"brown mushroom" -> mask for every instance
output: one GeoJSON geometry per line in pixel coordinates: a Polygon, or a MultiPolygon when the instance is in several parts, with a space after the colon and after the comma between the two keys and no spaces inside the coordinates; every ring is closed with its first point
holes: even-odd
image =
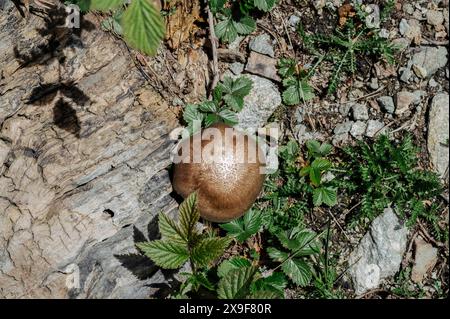
{"type": "Polygon", "coordinates": [[[198,205],[201,216],[205,219],[214,222],[226,222],[241,216],[248,210],[256,199],[262,188],[265,176],[261,169],[266,161],[262,151],[253,138],[223,123],[218,123],[200,131],[189,138],[181,142],[178,149],[178,155],[181,162],[174,165],[173,180],[173,186],[175,191],[185,198],[196,190],[198,194],[198,205]],[[194,162],[196,154],[192,151],[197,144],[201,150],[201,156],[194,162]],[[225,133],[227,128],[232,130],[225,133]],[[214,136],[214,132],[219,135],[214,136]]]}

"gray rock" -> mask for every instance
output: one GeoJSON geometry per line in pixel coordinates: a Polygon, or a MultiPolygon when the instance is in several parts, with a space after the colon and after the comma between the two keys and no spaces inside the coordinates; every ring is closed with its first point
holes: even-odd
{"type": "Polygon", "coordinates": [[[386,112],[392,114],[394,113],[395,109],[395,107],[393,99],[391,96],[383,96],[376,99],[381,108],[382,109],[386,112]]]}
{"type": "Polygon", "coordinates": [[[253,81],[252,90],[244,99],[244,107],[238,114],[239,123],[237,127],[243,130],[250,129],[256,129],[264,126],[268,119],[279,105],[281,105],[281,96],[276,85],[269,80],[258,76],[245,74],[244,76],[249,78],[253,81]]]}
{"type": "Polygon", "coordinates": [[[354,123],[353,121],[346,121],[346,122],[338,124],[333,131],[335,135],[339,135],[347,133],[350,131],[354,123]]]}
{"type": "Polygon", "coordinates": [[[426,242],[419,236],[414,242],[415,248],[415,257],[414,262],[411,273],[411,280],[416,283],[421,283],[424,278],[428,272],[432,270],[435,265],[437,261],[438,254],[438,250],[430,244],[426,242]]]}
{"type": "Polygon", "coordinates": [[[274,56],[274,50],[270,42],[271,39],[269,35],[264,33],[251,39],[249,43],[249,46],[250,50],[263,54],[267,55],[273,58],[274,56]]]}
{"type": "Polygon", "coordinates": [[[366,6],[365,10],[368,15],[366,16],[366,20],[365,22],[367,27],[370,28],[377,28],[377,30],[380,26],[380,9],[378,5],[374,4],[370,4],[366,6]]]}
{"type": "Polygon", "coordinates": [[[279,78],[276,65],[277,63],[276,59],[271,58],[265,55],[255,52],[251,52],[245,68],[247,72],[262,76],[275,81],[281,81],[280,76],[279,78]]]}
{"type": "Polygon", "coordinates": [[[399,269],[407,243],[407,236],[408,232],[406,227],[400,223],[399,219],[391,208],[386,208],[383,213],[374,220],[369,230],[364,236],[356,249],[351,253],[348,261],[350,266],[349,272],[356,294],[359,295],[371,289],[378,287],[383,279],[390,277],[396,274],[399,269]]]}
{"type": "Polygon", "coordinates": [[[233,62],[229,67],[230,71],[234,73],[232,74],[238,75],[242,73],[244,69],[244,64],[243,64],[239,62],[233,62]]]}
{"type": "Polygon", "coordinates": [[[295,129],[294,134],[296,138],[300,145],[304,144],[306,141],[311,140],[323,140],[323,135],[319,132],[310,132],[306,125],[302,124],[295,126],[295,129]]]}
{"type": "Polygon", "coordinates": [[[440,68],[444,67],[447,63],[448,57],[447,59],[448,52],[446,48],[442,46],[438,47],[421,47],[420,51],[414,54],[411,62],[411,66],[415,65],[424,69],[427,77],[431,76],[440,68]]]}
{"type": "Polygon", "coordinates": [[[368,120],[369,118],[368,110],[367,106],[363,104],[356,103],[352,105],[352,116],[354,120],[368,120]]]}
{"type": "Polygon", "coordinates": [[[301,19],[301,18],[295,15],[291,15],[288,20],[288,23],[290,27],[296,28],[299,23],[300,23],[301,19]]]}
{"type": "Polygon", "coordinates": [[[448,145],[449,137],[449,95],[446,93],[437,93],[432,101],[430,108],[428,128],[427,147],[430,155],[431,161],[436,171],[444,178],[448,178],[449,154],[449,149],[448,145]]]}
{"type": "Polygon", "coordinates": [[[402,8],[404,12],[410,15],[412,15],[414,12],[414,8],[412,4],[408,3],[404,3],[402,8]]]}
{"type": "Polygon", "coordinates": [[[367,125],[366,122],[360,121],[356,121],[352,126],[351,131],[350,129],[350,134],[354,137],[359,139],[360,138],[363,136],[366,130],[367,125]]]}
{"type": "Polygon", "coordinates": [[[379,87],[378,79],[376,77],[372,77],[368,85],[372,90],[377,90],[379,87]]]}
{"type": "Polygon", "coordinates": [[[386,132],[386,129],[384,128],[385,124],[381,122],[376,120],[369,120],[367,123],[367,128],[365,134],[366,136],[371,138],[375,136],[377,134],[382,134],[386,132]]]}
{"type": "Polygon", "coordinates": [[[416,91],[412,92],[413,98],[412,103],[415,105],[419,105],[423,99],[423,98],[427,96],[427,92],[426,92],[422,90],[414,90],[416,91]]]}
{"type": "Polygon", "coordinates": [[[407,20],[403,18],[400,22],[399,27],[400,34],[411,40],[412,40],[416,43],[419,43],[421,38],[421,26],[419,21],[415,19],[411,19],[407,20]]]}
{"type": "Polygon", "coordinates": [[[339,134],[334,136],[332,142],[332,143],[334,146],[338,146],[342,144],[343,144],[349,140],[350,136],[348,133],[343,133],[345,134],[339,134]]]}
{"type": "Polygon", "coordinates": [[[339,106],[339,113],[345,117],[347,116],[350,110],[352,105],[349,103],[344,103],[339,106]]]}
{"type": "Polygon", "coordinates": [[[444,21],[444,16],[442,12],[441,11],[429,10],[428,10],[426,14],[427,22],[429,24],[435,26],[441,25],[444,21]]]}
{"type": "Polygon", "coordinates": [[[237,36],[235,40],[228,44],[228,49],[232,50],[233,51],[239,51],[240,45],[244,38],[244,36],[237,36]]]}

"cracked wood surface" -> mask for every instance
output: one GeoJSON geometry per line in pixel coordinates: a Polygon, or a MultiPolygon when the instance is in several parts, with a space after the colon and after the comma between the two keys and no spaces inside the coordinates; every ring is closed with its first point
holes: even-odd
{"type": "Polygon", "coordinates": [[[134,249],[134,241],[154,236],[156,230],[155,217],[159,211],[174,211],[177,203],[168,195],[172,190],[166,169],[170,162],[169,150],[172,145],[167,136],[177,124],[176,118],[160,95],[145,84],[145,80],[136,68],[125,46],[94,26],[98,21],[88,14],[81,24],[81,31],[58,27],[56,22],[47,18],[31,15],[28,20],[22,18],[9,1],[6,5],[0,15],[0,298],[146,298],[156,290],[155,285],[166,281],[164,275],[134,249]]]}

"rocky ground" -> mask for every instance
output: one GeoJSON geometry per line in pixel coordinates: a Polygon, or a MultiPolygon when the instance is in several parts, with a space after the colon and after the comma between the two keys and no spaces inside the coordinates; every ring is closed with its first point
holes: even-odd
{"type": "MultiPolygon", "coordinates": [[[[63,74],[63,81],[77,80],[82,89],[95,88],[96,99],[89,107],[75,106],[80,122],[68,130],[53,127],[54,110],[38,116],[33,105],[43,106],[53,102],[37,100],[31,105],[21,101],[21,93],[44,83],[58,80],[58,59],[49,58],[43,63],[32,64],[33,70],[19,69],[9,49],[15,41],[11,25],[19,29],[25,46],[36,34],[15,16],[0,12],[1,39],[0,78],[0,160],[0,172],[0,297],[44,296],[57,297],[144,297],[154,293],[173,276],[154,269],[149,270],[133,248],[133,239],[142,232],[147,234],[147,226],[161,208],[174,209],[168,175],[163,166],[168,164],[168,131],[176,126],[174,113],[179,117],[185,104],[204,100],[212,79],[210,47],[204,21],[199,23],[198,3],[193,0],[188,14],[178,18],[185,24],[183,30],[168,28],[168,41],[155,57],[147,57],[133,51],[128,55],[124,44],[103,32],[85,34],[82,40],[93,46],[87,48],[70,45],[62,50],[74,61],[63,74]],[[121,64],[110,70],[123,84],[113,92],[106,80],[100,88],[95,85],[113,58],[121,64]],[[103,56],[93,44],[107,42],[105,52],[121,52],[92,62],[90,56],[103,56]],[[48,231],[61,234],[60,240],[49,242],[48,231]],[[33,149],[40,149],[39,156],[28,156],[33,149]],[[120,138],[119,131],[128,134],[126,141],[120,138]],[[31,261],[40,266],[34,269],[29,266],[31,261]],[[26,173],[14,167],[27,167],[26,173]],[[136,71],[131,75],[125,71],[131,68],[136,71]],[[114,116],[106,117],[112,107],[114,116]],[[28,75],[33,72],[40,75],[33,78],[28,75]],[[122,128],[117,121],[128,122],[122,128]],[[135,153],[126,149],[131,144],[135,153]],[[133,106],[134,112],[126,113],[133,106]]],[[[220,77],[245,75],[253,80],[253,87],[239,116],[241,127],[278,126],[283,133],[280,143],[290,137],[302,143],[310,139],[330,142],[337,148],[363,140],[371,140],[388,130],[396,140],[410,132],[421,149],[419,166],[436,170],[448,189],[449,87],[448,51],[449,17],[447,0],[397,1],[390,19],[380,26],[380,34],[400,46],[393,65],[374,59],[361,60],[355,75],[344,79],[335,94],[325,95],[330,69],[325,65],[317,70],[311,80],[315,95],[314,99],[294,107],[282,105],[282,88],[276,66],[279,57],[293,57],[306,66],[314,59],[303,47],[296,28],[300,22],[308,32],[330,33],[337,25],[338,9],[344,2],[340,0],[288,1],[282,1],[269,13],[258,18],[256,31],[229,44],[220,44],[218,50],[220,77]]],[[[339,255],[338,270],[345,274],[342,285],[346,297],[373,298],[448,297],[448,242],[437,241],[425,224],[420,224],[408,229],[388,207],[368,228],[343,229],[345,214],[336,214],[336,224],[340,230],[333,239],[332,248],[339,255]]],[[[448,229],[448,191],[442,194],[440,213],[443,229],[448,229]]],[[[288,293],[293,298],[303,298],[303,292],[294,290],[288,293]]],[[[371,4],[374,11],[378,10],[381,1],[360,1],[371,4]]],[[[100,23],[97,15],[89,18],[95,26],[100,23]]],[[[153,235],[155,230],[149,226],[148,233],[153,235]]],[[[344,212],[355,208],[343,207],[344,212]]]]}

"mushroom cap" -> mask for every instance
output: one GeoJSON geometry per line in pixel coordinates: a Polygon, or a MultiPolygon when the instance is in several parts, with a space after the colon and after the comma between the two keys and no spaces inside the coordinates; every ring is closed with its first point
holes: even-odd
{"type": "Polygon", "coordinates": [[[217,123],[197,133],[181,142],[178,149],[178,161],[174,164],[173,181],[173,189],[184,198],[193,192],[197,190],[199,214],[205,219],[214,222],[227,222],[243,215],[251,206],[261,191],[265,177],[261,169],[265,163],[264,154],[254,139],[224,123],[217,123]]]}

